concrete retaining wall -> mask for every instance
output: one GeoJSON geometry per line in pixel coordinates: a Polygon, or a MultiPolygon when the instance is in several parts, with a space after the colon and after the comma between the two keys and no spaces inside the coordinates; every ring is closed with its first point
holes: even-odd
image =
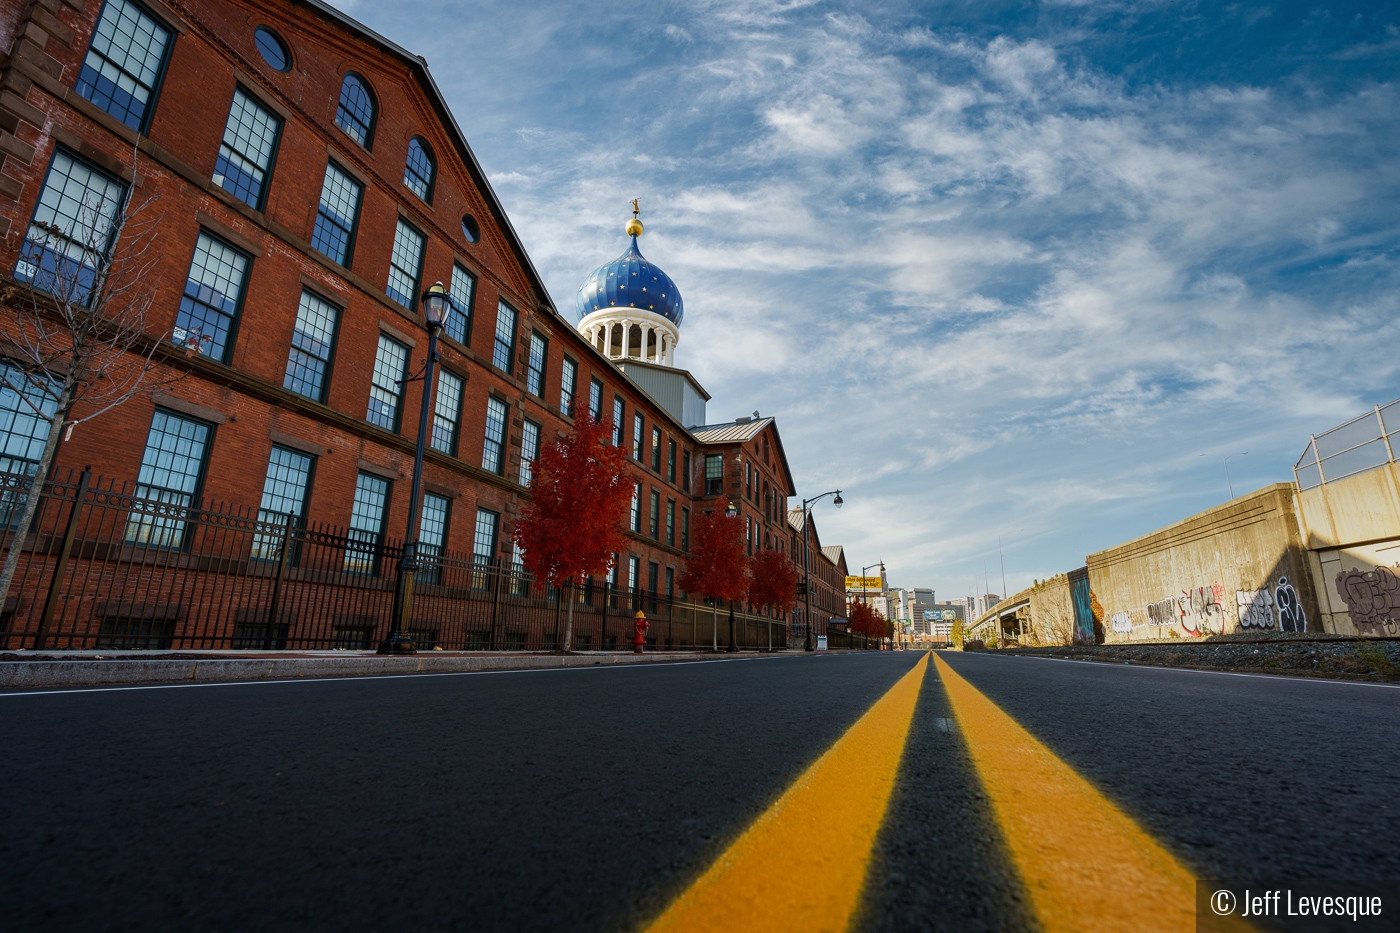
{"type": "Polygon", "coordinates": [[[1102,623],[1107,643],[1169,638],[1190,638],[1209,634],[1293,631],[1322,631],[1321,615],[1297,514],[1294,484],[1280,482],[1132,541],[1087,557],[1090,586],[1102,611],[1102,623]]]}
{"type": "Polygon", "coordinates": [[[1320,600],[1320,618],[1323,630],[1348,635],[1400,635],[1400,465],[1390,464],[1376,469],[1304,491],[1298,495],[1300,521],[1307,546],[1311,549],[1310,562],[1320,600]]]}

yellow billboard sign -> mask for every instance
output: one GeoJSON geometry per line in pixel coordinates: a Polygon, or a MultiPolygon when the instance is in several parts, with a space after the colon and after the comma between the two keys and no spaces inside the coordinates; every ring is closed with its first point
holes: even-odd
{"type": "Polygon", "coordinates": [[[858,576],[845,576],[845,588],[848,590],[869,590],[880,591],[882,588],[882,581],[880,576],[870,576],[866,577],[858,576]]]}

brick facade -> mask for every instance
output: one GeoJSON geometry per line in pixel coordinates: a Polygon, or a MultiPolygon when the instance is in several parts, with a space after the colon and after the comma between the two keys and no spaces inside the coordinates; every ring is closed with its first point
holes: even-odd
{"type": "Polygon", "coordinates": [[[449,283],[457,265],[477,280],[467,343],[444,336],[440,343],[441,366],[465,380],[456,454],[426,452],[425,487],[452,500],[446,549],[470,553],[478,507],[502,516],[496,556],[509,560],[511,520],[530,494],[519,481],[524,418],[539,424],[543,443],[570,429],[574,419],[560,411],[562,359],[576,361],[578,404],[587,406],[591,379],[602,381],[605,420],[617,396],[625,401],[624,443],[630,450],[633,413],[644,415],[643,457],[633,464],[642,487],[642,531],[630,533],[632,555],[641,557],[640,585],[646,585],[648,563],[680,574],[682,515],[707,508],[703,476],[706,452],[724,455],[727,491],[757,528],[757,544],[795,552],[785,504],[795,488],[773,423],[743,443],[707,445],[687,431],[578,334],[555,307],[421,60],[318,2],[215,0],[123,0],[169,30],[170,40],[141,135],[75,89],[104,4],[95,0],[2,0],[0,46],[13,43],[0,63],[0,272],[10,282],[56,149],[136,187],[135,201],[157,220],[149,243],[159,260],[148,279],[163,340],[156,351],[163,375],[184,377],[154,396],[141,396],[75,429],[59,450],[58,465],[123,479],[136,477],[157,406],[212,424],[213,437],[198,493],[205,500],[257,505],[273,443],[315,456],[306,515],[316,521],[346,526],[359,472],[392,479],[386,530],[394,538],[404,531],[422,382],[409,382],[400,400],[397,432],[365,420],[380,334],[410,347],[409,373],[422,370],[428,339],[420,307],[405,307],[385,293],[399,219],[425,236],[418,292],[436,279],[449,283]],[[215,360],[171,343],[195,245],[203,231],[250,259],[226,355],[215,360]],[[259,210],[215,183],[216,163],[236,90],[282,121],[259,210]],[[340,310],[323,403],[283,388],[300,297],[305,289],[340,310]],[[328,161],[364,187],[350,254],[344,266],[311,245],[328,161]],[[346,73],[358,74],[375,98],[375,118],[367,149],[335,122],[346,73]],[[492,396],[510,407],[503,470],[498,473],[482,468],[487,405],[492,396]],[[437,163],[429,200],[420,197],[404,183],[409,144],[422,139],[437,163]],[[510,367],[493,365],[498,306],[503,302],[519,312],[510,367]],[[548,341],[542,395],[527,392],[525,372],[532,332],[548,341]],[[255,44],[259,26],[273,30],[291,57],[286,72],[273,67],[255,44]],[[665,544],[667,501],[676,501],[675,546],[665,544]],[[661,430],[661,470],[652,469],[652,428],[661,430]],[[648,512],[653,489],[662,509],[653,539],[648,512]],[[669,479],[669,445],[677,444],[675,481],[669,479]],[[464,215],[481,231],[473,242],[464,215]]]}

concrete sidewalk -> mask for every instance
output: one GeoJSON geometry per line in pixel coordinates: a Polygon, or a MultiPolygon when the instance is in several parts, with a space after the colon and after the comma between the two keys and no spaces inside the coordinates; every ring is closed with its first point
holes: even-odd
{"type": "Polygon", "coordinates": [[[706,652],[659,652],[637,655],[630,652],[589,652],[569,654],[525,654],[426,652],[410,656],[383,656],[368,652],[213,652],[163,653],[154,657],[113,656],[113,652],[77,651],[69,652],[11,652],[0,655],[0,688],[40,688],[120,684],[226,682],[312,678],[549,669],[608,665],[647,664],[802,654],[783,651],[766,652],[744,651],[733,654],[706,652]]]}

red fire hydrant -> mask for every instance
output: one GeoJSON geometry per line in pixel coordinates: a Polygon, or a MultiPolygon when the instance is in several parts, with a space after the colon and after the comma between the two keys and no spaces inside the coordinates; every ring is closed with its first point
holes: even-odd
{"type": "Polygon", "coordinates": [[[649,624],[644,613],[640,610],[635,613],[635,627],[633,639],[633,647],[634,653],[643,653],[646,641],[646,633],[649,627],[649,624]]]}

